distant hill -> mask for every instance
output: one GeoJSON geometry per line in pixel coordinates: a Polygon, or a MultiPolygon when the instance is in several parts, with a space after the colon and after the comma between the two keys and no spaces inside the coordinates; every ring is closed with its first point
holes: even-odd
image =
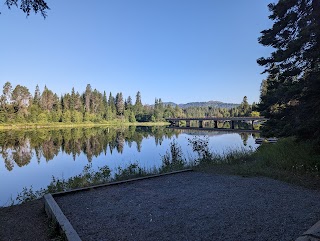
{"type": "Polygon", "coordinates": [[[219,101],[208,101],[206,102],[191,102],[184,104],[177,104],[173,102],[164,102],[165,105],[170,105],[174,106],[178,105],[180,108],[197,107],[206,107],[223,108],[228,108],[228,109],[239,106],[239,104],[231,103],[226,103],[219,101]]]}

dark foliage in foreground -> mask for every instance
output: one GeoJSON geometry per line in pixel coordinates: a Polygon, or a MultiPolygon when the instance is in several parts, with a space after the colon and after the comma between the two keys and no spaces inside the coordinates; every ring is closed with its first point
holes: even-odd
{"type": "Polygon", "coordinates": [[[268,75],[267,79],[262,82],[261,89],[261,101],[259,108],[263,115],[271,119],[266,125],[264,129],[265,133],[269,135],[288,136],[296,136],[300,140],[312,139],[315,144],[315,148],[320,151],[320,56],[320,0],[280,0],[275,4],[269,4],[269,9],[272,14],[268,17],[274,21],[272,28],[262,31],[262,35],[259,39],[260,43],[265,46],[271,46],[275,49],[268,58],[258,58],[258,63],[265,67],[265,71],[268,75]]]}

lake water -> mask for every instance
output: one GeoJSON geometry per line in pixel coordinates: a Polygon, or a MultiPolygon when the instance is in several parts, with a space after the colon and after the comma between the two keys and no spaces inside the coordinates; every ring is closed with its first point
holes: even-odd
{"type": "Polygon", "coordinates": [[[56,129],[14,130],[0,131],[0,206],[11,204],[10,199],[15,199],[17,195],[25,187],[35,190],[46,187],[54,177],[67,179],[81,173],[85,165],[91,163],[94,170],[107,165],[111,170],[116,171],[118,167],[125,167],[132,163],[138,163],[140,167],[151,169],[162,165],[161,157],[170,149],[170,144],[174,139],[181,146],[184,156],[187,160],[196,156],[187,140],[195,136],[208,137],[211,150],[220,153],[236,148],[256,148],[255,139],[258,133],[238,133],[214,131],[179,130],[163,127],[138,127],[132,126],[122,128],[90,128],[56,129]]]}

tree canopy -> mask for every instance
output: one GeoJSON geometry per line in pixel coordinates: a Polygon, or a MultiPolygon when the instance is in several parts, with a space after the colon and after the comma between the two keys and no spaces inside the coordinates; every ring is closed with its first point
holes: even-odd
{"type": "Polygon", "coordinates": [[[283,136],[292,135],[296,136],[300,139],[310,139],[315,140],[320,144],[320,97],[320,0],[280,0],[276,3],[268,4],[269,9],[271,13],[269,17],[274,22],[272,28],[262,31],[258,42],[265,46],[272,46],[274,50],[269,57],[262,57],[257,60],[258,64],[265,67],[265,71],[268,75],[267,79],[262,82],[261,89],[260,103],[259,107],[262,114],[272,119],[267,124],[265,128],[270,135],[278,135],[283,136]]]}

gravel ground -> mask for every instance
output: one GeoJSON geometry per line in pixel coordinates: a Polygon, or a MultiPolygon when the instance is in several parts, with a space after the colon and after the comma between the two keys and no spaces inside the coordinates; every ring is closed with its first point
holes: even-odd
{"type": "Polygon", "coordinates": [[[4,208],[0,208],[0,240],[3,241],[42,241],[50,240],[49,235],[48,227],[48,223],[47,216],[44,210],[43,199],[34,201],[19,205],[4,208]]]}
{"type": "Polygon", "coordinates": [[[55,199],[79,235],[84,241],[91,240],[183,240],[247,240],[271,240],[282,241],[295,239],[320,219],[320,192],[294,186],[278,181],[261,177],[248,178],[236,176],[220,175],[197,172],[189,172],[107,187],[58,197],[55,199]]]}

